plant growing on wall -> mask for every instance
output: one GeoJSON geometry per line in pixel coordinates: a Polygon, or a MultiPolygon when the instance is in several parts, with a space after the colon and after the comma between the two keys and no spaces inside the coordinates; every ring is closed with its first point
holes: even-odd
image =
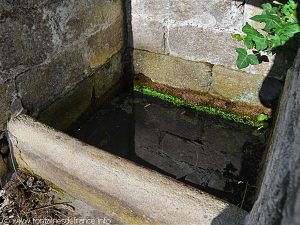
{"type": "Polygon", "coordinates": [[[237,34],[231,36],[238,41],[243,41],[245,48],[235,48],[238,55],[236,63],[237,67],[240,69],[246,68],[250,65],[255,65],[259,64],[262,53],[265,53],[269,55],[274,54],[277,48],[284,45],[293,45],[293,42],[288,42],[296,34],[300,32],[300,27],[298,23],[297,16],[297,3],[293,0],[287,0],[289,1],[285,4],[275,1],[274,0],[273,4],[267,3],[263,4],[262,7],[263,11],[262,11],[261,15],[256,15],[251,18],[251,20],[261,23],[264,23],[264,28],[260,30],[255,28],[248,23],[244,25],[242,30],[244,34],[243,35],[237,34]]]}

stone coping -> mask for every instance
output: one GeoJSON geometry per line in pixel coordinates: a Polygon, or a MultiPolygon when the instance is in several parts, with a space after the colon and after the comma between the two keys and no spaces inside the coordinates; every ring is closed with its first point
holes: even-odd
{"type": "Polygon", "coordinates": [[[57,131],[25,115],[21,115],[8,122],[8,136],[13,154],[20,168],[43,178],[70,195],[89,204],[97,211],[102,212],[123,224],[195,224],[199,225],[218,224],[237,224],[245,217],[246,212],[234,206],[217,199],[205,193],[166,177],[160,174],[81,142],[63,133],[57,131]]]}

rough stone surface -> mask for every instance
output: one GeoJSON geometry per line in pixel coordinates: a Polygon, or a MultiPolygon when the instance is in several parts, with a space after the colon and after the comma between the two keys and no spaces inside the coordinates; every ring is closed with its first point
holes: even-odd
{"type": "Polygon", "coordinates": [[[96,99],[100,99],[112,88],[119,83],[121,79],[123,74],[123,70],[122,57],[121,53],[117,53],[103,66],[92,75],[93,82],[94,94],[96,99]]]}
{"type": "Polygon", "coordinates": [[[173,22],[179,24],[191,24],[198,27],[211,28],[229,31],[231,30],[234,31],[234,30],[238,31],[241,29],[243,22],[243,7],[238,7],[238,2],[227,0],[200,1],[197,0],[169,0],[169,7],[171,24],[173,22]]]}
{"type": "Polygon", "coordinates": [[[124,41],[123,30],[124,30],[123,25],[123,21],[121,17],[120,18],[116,20],[113,24],[105,29],[98,32],[89,38],[87,42],[88,42],[88,58],[89,66],[92,70],[93,69],[97,68],[102,65],[114,54],[120,51],[120,50],[123,46],[124,41]]]}
{"type": "Polygon", "coordinates": [[[177,26],[170,29],[169,34],[169,40],[170,54],[188,59],[195,61],[209,62],[210,63],[230,67],[235,66],[236,56],[235,48],[242,45],[231,38],[230,33],[222,32],[215,31],[207,29],[199,28],[195,26],[188,25],[186,26],[177,26]]]}
{"type": "Polygon", "coordinates": [[[1,183],[1,178],[6,174],[7,170],[7,163],[6,158],[5,160],[1,154],[0,155],[0,181],[1,183]]]}
{"type": "Polygon", "coordinates": [[[217,221],[224,221],[228,224],[237,224],[246,214],[243,210],[214,198],[209,195],[186,186],[165,177],[157,173],[138,166],[125,160],[85,144],[64,134],[55,131],[25,116],[21,116],[11,121],[8,126],[9,137],[12,144],[14,155],[21,168],[26,169],[42,177],[72,195],[94,207],[96,211],[100,211],[124,224],[197,224],[202,225],[221,224],[217,221]],[[87,177],[89,177],[87,186],[87,177]]]}
{"type": "Polygon", "coordinates": [[[300,224],[300,150],[300,121],[299,119],[300,107],[300,51],[299,49],[291,74],[286,81],[285,88],[281,100],[272,137],[270,143],[269,150],[268,161],[264,177],[258,199],[255,204],[245,224],[250,225],[254,224],[261,225],[271,225],[275,224],[286,225],[296,225],[300,224]]]}
{"type": "Polygon", "coordinates": [[[237,101],[242,102],[253,105],[261,105],[259,98],[259,91],[262,83],[265,77],[261,75],[255,75],[236,70],[228,69],[224,67],[220,66],[213,66],[212,73],[212,84],[210,92],[212,94],[227,99],[231,101],[237,101]]]}
{"type": "Polygon", "coordinates": [[[0,94],[1,98],[0,105],[0,138],[2,138],[2,133],[4,129],[4,127],[6,123],[10,117],[12,115],[16,112],[20,112],[22,108],[22,106],[16,90],[14,81],[7,81],[6,83],[2,84],[0,82],[0,94]]]}
{"type": "Polygon", "coordinates": [[[44,1],[37,0],[27,1],[15,0],[17,1],[0,1],[0,92],[5,100],[0,103],[0,130],[4,128],[4,123],[10,114],[17,114],[21,108],[21,101],[31,115],[37,116],[39,112],[72,89],[78,83],[101,67],[111,56],[119,51],[123,45],[123,2],[119,0],[96,0],[86,1],[82,0],[44,1]],[[12,80],[16,80],[16,86],[8,90],[6,86],[13,87],[12,80]]]}
{"type": "Polygon", "coordinates": [[[176,88],[185,89],[189,89],[199,91],[207,91],[209,88],[211,80],[211,68],[210,64],[189,61],[174,57],[159,54],[151,53],[144,51],[134,50],[134,69],[136,74],[143,74],[152,80],[152,81],[168,85],[176,88]]]}
{"type": "Polygon", "coordinates": [[[93,0],[89,1],[81,0],[67,0],[63,1],[48,1],[47,7],[43,8],[43,15],[46,20],[48,20],[53,34],[57,39],[56,41],[63,46],[73,42],[85,36],[89,36],[100,29],[108,25],[112,24],[120,17],[122,17],[122,1],[118,0],[114,1],[106,0],[93,0]]]}
{"type": "Polygon", "coordinates": [[[86,67],[84,57],[84,52],[82,48],[78,46],[72,46],[71,48],[57,56],[54,60],[40,66],[34,67],[28,71],[17,77],[16,81],[23,105],[31,114],[35,115],[60,96],[72,89],[77,83],[87,76],[85,72],[86,67]]]}
{"type": "Polygon", "coordinates": [[[163,21],[155,20],[150,20],[141,16],[134,16],[133,15],[132,20],[133,43],[135,49],[147,50],[153,52],[160,53],[164,53],[165,51],[165,29],[163,21]]]}
{"type": "Polygon", "coordinates": [[[60,99],[56,101],[52,104],[44,111],[40,113],[39,118],[38,116],[39,121],[43,122],[59,130],[64,130],[68,128],[90,107],[92,100],[92,94],[93,90],[92,81],[89,77],[79,84],[72,90],[60,99]]]}
{"type": "MultiPolygon", "coordinates": [[[[261,4],[267,1],[261,0],[258,1],[254,0],[246,1],[246,4],[242,5],[242,1],[222,0],[205,1],[191,0],[172,0],[158,1],[148,0],[142,1],[134,0],[131,5],[132,7],[132,27],[134,44],[134,48],[159,53],[169,54],[194,61],[207,62],[214,64],[221,65],[231,68],[236,69],[235,63],[237,56],[235,48],[243,45],[232,38],[230,34],[242,33],[242,27],[247,20],[249,22],[251,17],[261,12],[261,4]]],[[[264,62],[257,66],[251,66],[243,70],[254,74],[261,74],[266,75],[270,70],[273,63],[274,57],[270,57],[270,62],[264,62]]],[[[252,20],[250,24],[254,24],[252,20]]]]}

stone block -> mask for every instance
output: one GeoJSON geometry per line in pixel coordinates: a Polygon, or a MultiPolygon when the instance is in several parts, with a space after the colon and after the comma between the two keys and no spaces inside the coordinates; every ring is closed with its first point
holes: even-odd
{"type": "Polygon", "coordinates": [[[88,75],[85,73],[86,65],[84,58],[84,52],[82,48],[78,46],[72,46],[71,48],[59,55],[51,61],[45,64],[35,67],[19,76],[16,79],[18,90],[25,108],[28,109],[31,114],[35,115],[51,103],[58,97],[62,96],[70,90],[80,81],[88,75]]]}
{"type": "Polygon", "coordinates": [[[92,98],[93,87],[92,83],[92,79],[88,78],[79,84],[72,90],[64,96],[50,105],[47,109],[40,113],[39,118],[38,116],[39,121],[43,122],[52,127],[59,130],[65,130],[68,128],[80,118],[80,116],[84,114],[91,104],[92,98]]]}
{"type": "Polygon", "coordinates": [[[229,0],[200,1],[198,0],[170,0],[170,20],[175,22],[175,24],[190,24],[198,27],[207,28],[213,28],[221,30],[230,31],[240,31],[243,24],[243,7],[238,7],[239,3],[235,1],[229,0]]]}
{"type": "Polygon", "coordinates": [[[259,96],[258,98],[260,88],[265,77],[261,75],[255,75],[236,70],[229,69],[221,66],[214,66],[212,70],[212,87],[210,91],[211,94],[224,98],[228,100],[233,101],[243,102],[252,105],[260,105],[259,96]]]}
{"type": "Polygon", "coordinates": [[[39,64],[46,60],[48,56],[52,54],[54,50],[54,45],[52,41],[52,35],[50,27],[43,21],[42,14],[33,10],[26,12],[31,15],[27,15],[22,11],[18,11],[14,13],[6,15],[8,18],[3,18],[4,22],[0,22],[0,70],[5,71],[13,76],[26,70],[28,67],[39,64]],[[14,19],[8,17],[15,17],[14,19]]]}
{"type": "Polygon", "coordinates": [[[88,1],[82,0],[78,0],[76,1],[50,1],[43,10],[44,16],[46,18],[52,29],[52,32],[57,34],[57,36],[61,44],[66,44],[71,42],[77,40],[82,37],[87,36],[96,31],[102,26],[107,26],[107,24],[112,24],[117,18],[121,18],[123,16],[122,5],[122,1],[120,0],[113,1],[107,0],[101,0],[103,1],[95,0],[88,1]]]}
{"type": "Polygon", "coordinates": [[[120,82],[123,72],[122,56],[121,53],[118,53],[112,57],[108,62],[93,74],[93,85],[95,97],[96,99],[100,99],[112,88],[120,82]]]}
{"type": "Polygon", "coordinates": [[[10,106],[14,100],[16,94],[15,93],[15,86],[13,82],[11,81],[8,82],[3,84],[0,83],[0,94],[1,98],[0,105],[0,134],[2,130],[3,132],[6,123],[9,118],[9,110],[10,106]]]}
{"type": "Polygon", "coordinates": [[[149,78],[154,82],[164,84],[175,88],[195,90],[196,91],[207,91],[209,88],[211,80],[211,66],[205,63],[195,62],[185,60],[171,56],[164,55],[146,52],[147,51],[134,50],[134,68],[136,74],[143,74],[149,78]]]}
{"type": "Polygon", "coordinates": [[[232,39],[230,33],[221,32],[213,31],[215,30],[204,29],[189,25],[185,26],[179,26],[171,28],[169,32],[169,40],[170,54],[195,61],[209,62],[210,63],[220,65],[224,65],[228,67],[235,67],[235,63],[237,55],[236,54],[235,48],[241,46],[240,43],[232,39]]]}
{"type": "Polygon", "coordinates": [[[168,18],[169,10],[169,0],[158,0],[160,1],[154,0],[142,0],[144,1],[138,0],[132,0],[131,3],[132,15],[134,16],[141,15],[139,16],[144,16],[144,18],[159,20],[163,21],[163,20],[168,18]]]}
{"type": "Polygon", "coordinates": [[[163,21],[159,20],[154,20],[142,17],[143,16],[134,16],[133,15],[132,20],[133,43],[135,49],[147,50],[153,52],[160,53],[164,53],[165,51],[165,31],[163,21]]]}
{"type": "Polygon", "coordinates": [[[123,30],[124,32],[123,24],[123,20],[120,18],[112,24],[105,29],[99,31],[89,38],[87,42],[88,42],[88,58],[89,66],[91,69],[95,69],[99,67],[105,63],[111,56],[119,51],[123,46],[124,42],[123,38],[124,38],[123,30]]]}

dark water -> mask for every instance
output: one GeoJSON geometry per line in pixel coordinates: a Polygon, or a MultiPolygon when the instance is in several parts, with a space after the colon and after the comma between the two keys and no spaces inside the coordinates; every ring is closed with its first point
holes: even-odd
{"type": "Polygon", "coordinates": [[[218,117],[195,111],[188,108],[176,106],[158,99],[137,93],[132,94],[122,93],[106,104],[87,121],[70,134],[87,143],[119,156],[133,161],[139,164],[152,169],[198,188],[237,205],[247,210],[251,209],[256,189],[256,182],[259,171],[259,165],[265,146],[252,134],[255,128],[225,120],[218,117]]]}

